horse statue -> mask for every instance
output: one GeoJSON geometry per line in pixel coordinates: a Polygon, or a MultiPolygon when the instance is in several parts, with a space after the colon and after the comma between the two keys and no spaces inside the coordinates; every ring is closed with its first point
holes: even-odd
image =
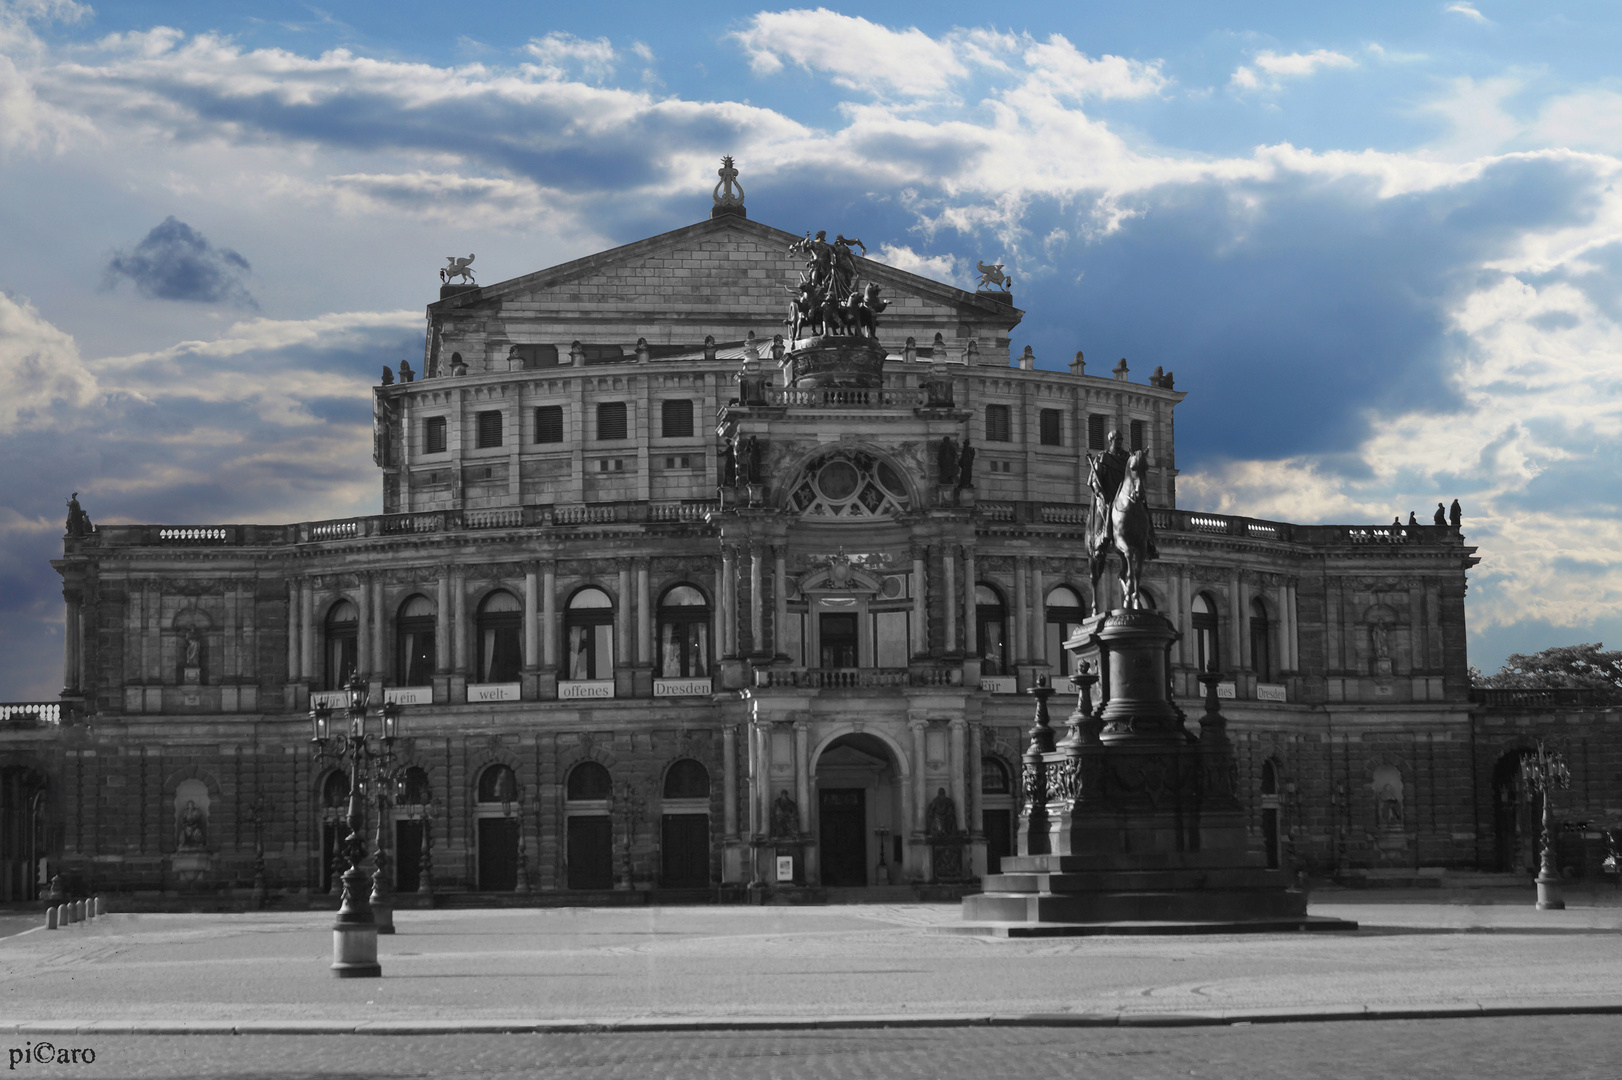
{"type": "Polygon", "coordinates": [[[790,342],[799,338],[803,329],[818,330],[817,320],[818,308],[814,288],[808,280],[802,280],[796,289],[790,289],[791,297],[788,311],[789,317],[782,322],[790,328],[790,342]]]}
{"type": "Polygon", "coordinates": [[[842,306],[841,313],[843,323],[848,333],[871,338],[877,338],[877,318],[888,306],[888,302],[879,296],[880,286],[869,282],[861,292],[853,291],[842,306]]]}
{"type": "Polygon", "coordinates": [[[1011,276],[1004,274],[1004,264],[987,265],[982,261],[977,261],[977,269],[981,276],[976,290],[986,290],[994,287],[1006,292],[1011,289],[1011,276]]]}
{"type": "Polygon", "coordinates": [[[448,265],[439,271],[442,283],[449,284],[453,278],[460,277],[464,283],[474,283],[474,276],[469,267],[476,257],[471,254],[464,259],[453,256],[447,256],[448,265]]]}
{"type": "Polygon", "coordinates": [[[1147,459],[1144,451],[1135,451],[1130,456],[1125,476],[1111,506],[1112,545],[1122,564],[1121,576],[1123,607],[1128,610],[1140,610],[1145,606],[1140,588],[1143,562],[1159,557],[1154,538],[1154,528],[1145,493],[1147,459]]]}

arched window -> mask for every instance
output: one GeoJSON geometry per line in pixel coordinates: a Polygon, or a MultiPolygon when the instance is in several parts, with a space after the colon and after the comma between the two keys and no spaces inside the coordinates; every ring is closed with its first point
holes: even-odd
{"type": "Polygon", "coordinates": [[[1010,795],[1012,791],[1009,771],[996,757],[987,756],[982,758],[982,793],[986,795],[1010,795]]]}
{"type": "Polygon", "coordinates": [[[420,806],[431,802],[431,789],[426,772],[420,767],[413,766],[406,769],[399,779],[397,789],[397,800],[400,805],[420,806]]]}
{"type": "Polygon", "coordinates": [[[613,678],[614,662],[614,611],[612,599],[602,589],[587,587],[576,592],[568,601],[565,622],[568,655],[567,668],[569,680],[604,680],[613,678]]]}
{"type": "Polygon", "coordinates": [[[1075,659],[1062,645],[1076,632],[1087,613],[1080,596],[1075,590],[1067,586],[1059,586],[1050,590],[1046,597],[1046,655],[1049,663],[1056,674],[1066,676],[1073,674],[1075,659]]]}
{"type": "Polygon", "coordinates": [[[501,683],[517,681],[522,662],[522,605],[511,592],[497,590],[485,598],[479,609],[477,631],[478,652],[477,663],[477,681],[485,683],[501,683]]]}
{"type": "Polygon", "coordinates": [[[710,791],[710,782],[708,772],[702,764],[692,759],[682,759],[673,763],[666,775],[663,788],[662,799],[708,798],[710,791]]]}
{"type": "Polygon", "coordinates": [[[982,674],[988,676],[1000,676],[1008,669],[1006,630],[1007,626],[1006,609],[1001,596],[992,586],[984,583],[977,583],[975,588],[977,633],[982,659],[982,674]]]}
{"type": "Polygon", "coordinates": [[[397,617],[396,635],[398,646],[397,677],[400,685],[407,686],[431,685],[436,662],[436,608],[434,602],[419,594],[411,597],[400,607],[397,617]]]}
{"type": "Polygon", "coordinates": [[[518,788],[515,774],[511,768],[503,764],[494,764],[485,769],[480,775],[476,791],[476,802],[483,804],[499,803],[505,805],[516,801],[518,797],[518,788]]]}
{"type": "Polygon", "coordinates": [[[1260,599],[1252,599],[1249,624],[1252,667],[1259,681],[1271,682],[1275,676],[1272,659],[1271,632],[1266,609],[1260,599]]]}
{"type": "Polygon", "coordinates": [[[1218,662],[1218,623],[1215,603],[1208,593],[1195,594],[1192,603],[1192,627],[1195,640],[1195,658],[1198,671],[1203,672],[1210,670],[1213,663],[1218,662]]]}
{"type": "Polygon", "coordinates": [[[610,797],[611,785],[611,778],[608,770],[599,763],[588,761],[580,764],[570,771],[566,786],[566,800],[571,801],[605,801],[610,797]]]}
{"type": "Polygon", "coordinates": [[[341,689],[357,669],[359,612],[355,604],[347,599],[338,602],[330,609],[326,621],[326,654],[325,677],[327,690],[341,689]]]}
{"type": "Polygon", "coordinates": [[[659,639],[659,676],[665,678],[701,678],[709,675],[709,646],[710,610],[706,598],[697,588],[685,584],[672,587],[663,594],[658,607],[659,639]]]}

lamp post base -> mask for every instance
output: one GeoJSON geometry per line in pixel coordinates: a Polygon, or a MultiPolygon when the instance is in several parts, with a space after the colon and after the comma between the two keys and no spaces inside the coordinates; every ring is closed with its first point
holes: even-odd
{"type": "Polygon", "coordinates": [[[1536,909],[1541,910],[1563,910],[1566,906],[1563,899],[1563,887],[1558,878],[1551,879],[1541,876],[1536,880],[1537,894],[1536,909]]]}
{"type": "Polygon", "coordinates": [[[378,928],[374,923],[352,924],[339,923],[333,927],[333,961],[331,968],[336,978],[381,977],[381,968],[377,958],[377,944],[378,928]]]}
{"type": "Polygon", "coordinates": [[[374,897],[370,904],[378,934],[395,934],[395,927],[393,917],[394,906],[391,899],[385,900],[380,900],[374,897]]]}

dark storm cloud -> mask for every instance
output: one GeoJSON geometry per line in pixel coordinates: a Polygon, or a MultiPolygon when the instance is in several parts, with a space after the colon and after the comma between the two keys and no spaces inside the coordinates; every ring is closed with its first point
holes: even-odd
{"type": "Polygon", "coordinates": [[[247,260],[235,250],[213,246],[203,235],[171,215],[131,249],[115,253],[105,269],[105,280],[109,288],[121,280],[130,280],[141,294],[150,298],[208,303],[224,303],[241,308],[257,309],[257,303],[244,286],[242,278],[252,270],[247,260]]]}

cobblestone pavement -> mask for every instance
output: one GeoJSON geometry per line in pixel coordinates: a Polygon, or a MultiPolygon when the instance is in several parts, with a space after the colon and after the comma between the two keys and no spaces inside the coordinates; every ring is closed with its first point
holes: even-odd
{"type": "Polygon", "coordinates": [[[1303,1012],[1368,1008],[1390,1012],[1440,1006],[1536,1007],[1622,1005],[1622,908],[1604,905],[1537,913],[1530,905],[1436,903],[1345,903],[1322,910],[1362,921],[1360,933],[1002,940],[932,934],[931,927],[959,921],[956,905],[871,905],[812,908],[528,909],[397,912],[399,934],[379,940],[382,980],[337,980],[330,976],[331,917],[316,912],[242,915],[112,915],[60,931],[37,930],[0,940],[0,1030],[25,1022],[120,1021],[143,1024],[266,1022],[341,1025],[705,1019],[1093,1014],[1303,1012]]]}
{"type": "MultiPolygon", "coordinates": [[[[1606,1078],[1618,1077],[1622,1017],[1556,1017],[1377,1022],[1359,1021],[1208,1028],[1086,1030],[971,1028],[769,1033],[393,1036],[99,1036],[55,1039],[50,1049],[92,1049],[93,1065],[15,1063],[8,1077],[197,1078],[227,1076],[257,1080],[361,1080],[428,1077],[566,1077],[570,1080],[733,1080],[842,1080],[873,1077],[889,1080],[1051,1076],[1145,1080],[1195,1077],[1300,1080],[1378,1078],[1606,1078]]],[[[40,1050],[34,1040],[0,1037],[5,1053],[40,1050]]]]}

